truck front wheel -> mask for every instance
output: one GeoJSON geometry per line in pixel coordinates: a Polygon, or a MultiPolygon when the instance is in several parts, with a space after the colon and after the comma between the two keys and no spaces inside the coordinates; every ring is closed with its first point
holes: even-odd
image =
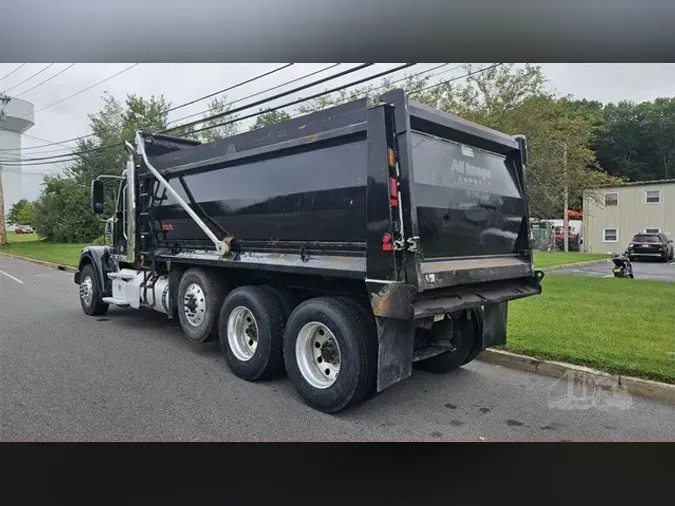
{"type": "Polygon", "coordinates": [[[289,379],[304,401],[310,406],[326,413],[333,413],[364,400],[374,387],[377,363],[377,342],[364,318],[364,312],[351,299],[320,297],[303,302],[292,313],[287,323],[284,338],[284,356],[289,379]]]}
{"type": "Polygon", "coordinates": [[[82,269],[79,288],[81,305],[86,314],[92,316],[99,316],[105,314],[109,308],[109,304],[102,302],[102,292],[95,268],[92,264],[88,264],[82,269]]]}
{"type": "Polygon", "coordinates": [[[220,310],[219,323],[219,341],[226,362],[235,375],[248,381],[269,378],[283,370],[283,335],[286,318],[286,314],[275,291],[266,287],[247,286],[235,289],[226,298],[220,310]]]}
{"type": "Polygon", "coordinates": [[[224,283],[213,274],[199,268],[191,268],[186,271],[181,278],[178,288],[177,299],[177,311],[182,330],[191,341],[201,343],[217,338],[218,330],[217,320],[220,308],[224,298],[226,290],[224,283]]]}

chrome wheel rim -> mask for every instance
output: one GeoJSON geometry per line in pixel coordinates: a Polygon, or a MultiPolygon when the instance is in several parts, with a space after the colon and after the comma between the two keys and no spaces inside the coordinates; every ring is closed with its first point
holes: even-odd
{"type": "Polygon", "coordinates": [[[196,283],[192,283],[187,288],[185,292],[183,308],[186,319],[192,326],[199,326],[204,321],[206,308],[205,295],[201,287],[196,283]]]}
{"type": "Polygon", "coordinates": [[[88,276],[80,283],[80,296],[82,301],[88,306],[91,304],[93,296],[93,282],[90,276],[88,276]]]}
{"type": "Polygon", "coordinates": [[[257,323],[255,318],[250,310],[243,306],[239,306],[233,309],[228,319],[227,328],[227,336],[229,345],[232,352],[237,359],[245,362],[253,358],[257,348],[259,335],[257,323]]]}
{"type": "Polygon", "coordinates": [[[326,389],[333,385],[339,376],[341,365],[341,353],[339,345],[334,335],[327,326],[319,322],[309,322],[302,327],[297,337],[295,349],[296,361],[303,378],[313,387],[319,389],[326,389]]]}

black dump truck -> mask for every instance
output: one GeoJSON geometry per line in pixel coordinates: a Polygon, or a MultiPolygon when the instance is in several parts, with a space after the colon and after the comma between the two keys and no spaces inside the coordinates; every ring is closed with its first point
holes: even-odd
{"type": "Polygon", "coordinates": [[[82,308],[87,315],[102,315],[112,306],[154,309],[178,320],[187,338],[197,344],[217,339],[231,372],[247,381],[261,380],[285,372],[305,403],[324,412],[335,412],[362,401],[411,375],[413,363],[428,372],[445,373],[470,362],[485,348],[506,343],[507,301],[540,294],[542,273],[533,269],[526,185],[526,142],[411,101],[401,89],[381,95],[376,105],[363,99],[205,144],[162,134],[137,131],[134,143],[126,142],[130,156],[122,176],[103,176],[92,183],[92,211],[99,214],[104,210],[104,178],[119,178],[116,213],[106,220],[107,245],[84,248],[74,280],[78,284],[82,308]]]}

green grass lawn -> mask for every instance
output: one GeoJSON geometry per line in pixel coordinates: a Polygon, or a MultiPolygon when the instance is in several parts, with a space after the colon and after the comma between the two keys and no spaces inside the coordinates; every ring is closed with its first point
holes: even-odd
{"type": "Polygon", "coordinates": [[[5,248],[0,248],[0,252],[5,252],[10,254],[23,256],[29,258],[51,262],[63,265],[74,266],[78,265],[81,249],[87,244],[66,244],[46,242],[42,240],[35,234],[18,234],[8,231],[7,236],[8,246],[5,248]]]}
{"type": "Polygon", "coordinates": [[[675,283],[609,278],[549,274],[543,279],[543,294],[509,303],[508,351],[588,366],[616,374],[624,374],[675,383],[675,312],[672,305],[675,298],[675,283]]]}
{"type": "Polygon", "coordinates": [[[550,252],[534,251],[534,266],[539,269],[582,262],[605,259],[612,257],[609,255],[578,252],[550,252]]]}
{"type": "Polygon", "coordinates": [[[36,241],[40,239],[38,235],[34,233],[32,234],[17,234],[13,231],[7,231],[7,237],[8,243],[27,242],[32,242],[36,241]]]}

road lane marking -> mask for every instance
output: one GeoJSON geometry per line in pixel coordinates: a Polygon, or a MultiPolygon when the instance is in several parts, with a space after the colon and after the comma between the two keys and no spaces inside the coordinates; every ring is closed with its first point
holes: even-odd
{"type": "Polygon", "coordinates": [[[23,284],[23,281],[1,270],[0,269],[0,274],[2,274],[12,279],[20,284],[23,284]]]}

